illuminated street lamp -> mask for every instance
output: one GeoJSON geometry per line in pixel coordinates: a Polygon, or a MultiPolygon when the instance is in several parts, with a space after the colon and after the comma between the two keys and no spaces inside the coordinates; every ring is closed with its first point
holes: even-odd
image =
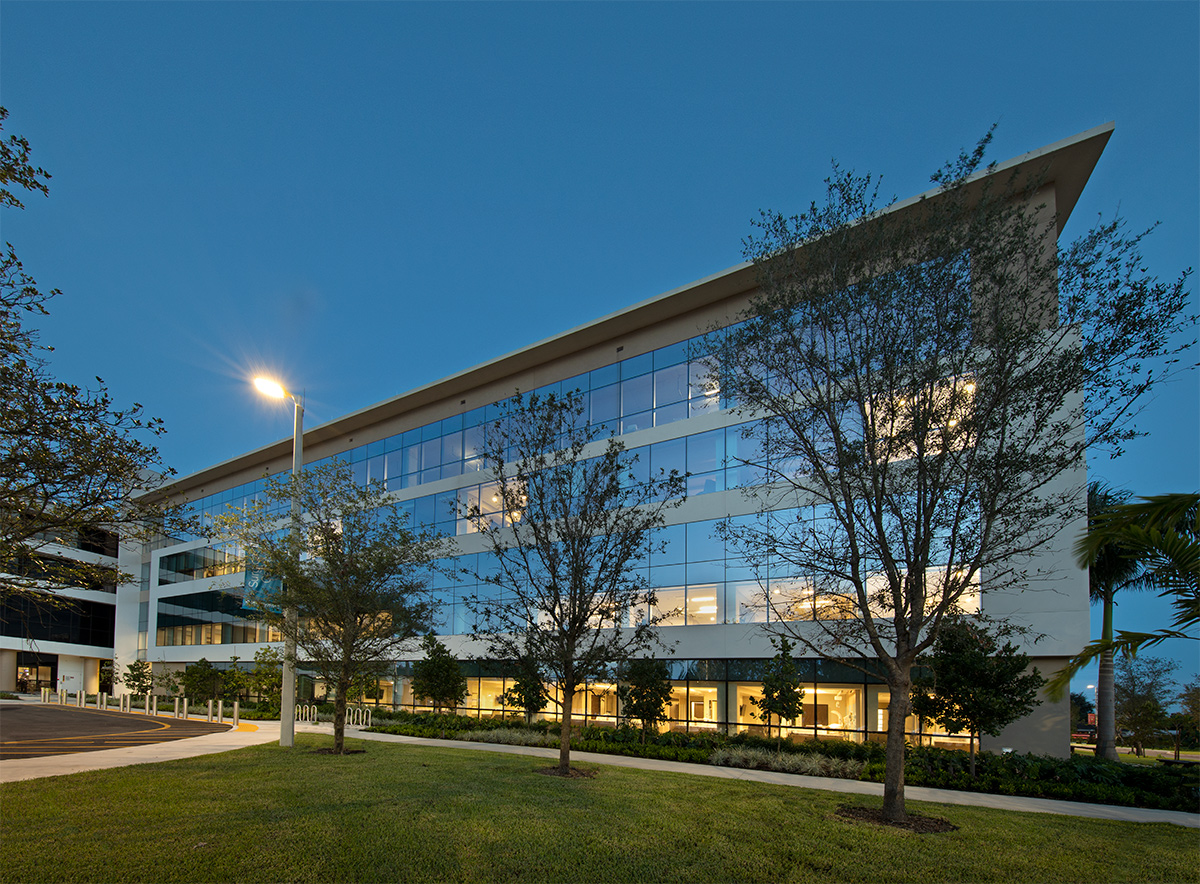
{"type": "MultiPolygon", "coordinates": [[[[287,589],[284,585],[285,651],[282,672],[281,697],[281,722],[280,747],[290,747],[294,746],[295,718],[295,690],[296,674],[295,659],[296,653],[295,632],[297,624],[297,612],[287,599],[287,589]]],[[[304,410],[302,401],[275,380],[259,376],[254,379],[254,385],[264,395],[278,399],[290,398],[295,405],[294,417],[292,487],[292,527],[297,551],[300,547],[301,504],[299,479],[303,464],[303,418],[304,410]]]]}

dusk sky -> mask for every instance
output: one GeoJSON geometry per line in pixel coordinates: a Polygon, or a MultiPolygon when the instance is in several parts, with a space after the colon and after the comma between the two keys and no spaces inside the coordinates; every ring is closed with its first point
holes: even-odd
{"type": "MultiPolygon", "coordinates": [[[[166,463],[184,475],[290,435],[291,410],[254,393],[248,379],[265,370],[305,394],[311,427],[735,265],[760,208],[796,213],[821,196],[830,161],[883,176],[883,192],[904,199],[929,188],[929,174],[998,123],[990,158],[1001,161],[1112,120],[1114,133],[1063,236],[1066,242],[1118,210],[1135,230],[1162,223],[1144,245],[1148,267],[1166,279],[1200,263],[1200,4],[1180,3],[579,3],[49,3],[6,0],[0,8],[0,101],[11,113],[4,132],[29,138],[35,163],[52,173],[50,198],[29,194],[25,212],[4,210],[3,234],[44,289],[62,289],[41,329],[57,377],[81,383],[101,375],[119,403],[139,402],[168,425],[160,446],[166,463]]],[[[1162,386],[1138,423],[1148,434],[1117,461],[1091,457],[1092,476],[1139,495],[1200,489],[1200,371],[1162,386]]],[[[1118,605],[1117,628],[1166,626],[1167,603],[1140,593],[1118,605]]],[[[1181,684],[1198,671],[1197,642],[1175,641],[1150,652],[1179,659],[1181,684]]]]}

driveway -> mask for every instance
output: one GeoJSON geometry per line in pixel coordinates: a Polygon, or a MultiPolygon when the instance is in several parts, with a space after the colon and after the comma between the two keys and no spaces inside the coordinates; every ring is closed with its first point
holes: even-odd
{"type": "Polygon", "coordinates": [[[227,731],[231,725],[191,720],[145,716],[140,714],[33,703],[28,704],[4,703],[0,705],[0,760],[41,757],[153,744],[227,731]]]}

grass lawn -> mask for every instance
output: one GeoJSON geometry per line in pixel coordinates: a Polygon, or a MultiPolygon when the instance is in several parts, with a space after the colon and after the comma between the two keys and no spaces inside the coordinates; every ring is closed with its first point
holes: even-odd
{"type": "Polygon", "coordinates": [[[909,802],[910,810],[947,819],[960,828],[947,834],[919,835],[850,821],[834,815],[840,803],[875,805],[878,800],[770,785],[598,766],[595,778],[563,779],[535,773],[545,759],[348,740],[366,753],[337,758],[311,752],[329,738],[298,736],[296,751],[268,745],[212,756],[0,786],[0,882],[126,881],[547,881],[826,881],[1179,882],[1200,880],[1200,840],[1196,831],[1166,824],[1132,824],[909,802]]]}

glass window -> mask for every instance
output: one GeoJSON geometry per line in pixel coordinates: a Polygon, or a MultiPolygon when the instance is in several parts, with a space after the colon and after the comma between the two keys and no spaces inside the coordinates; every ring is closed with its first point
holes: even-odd
{"type": "Polygon", "coordinates": [[[621,376],[622,380],[644,375],[651,371],[653,367],[653,353],[648,353],[626,359],[621,362],[621,376]]]}
{"type": "Polygon", "coordinates": [[[723,622],[720,600],[723,595],[723,584],[688,585],[686,594],[687,618],[687,625],[715,624],[723,622]]]}
{"type": "Polygon", "coordinates": [[[441,464],[441,439],[438,437],[423,442],[421,446],[421,461],[423,470],[427,470],[441,464]]]}
{"type": "Polygon", "coordinates": [[[653,425],[653,411],[647,411],[627,416],[621,420],[621,433],[628,433],[651,428],[653,425]]]}
{"type": "Polygon", "coordinates": [[[621,381],[621,415],[630,416],[653,408],[653,389],[652,378],[649,374],[621,381]]]}
{"type": "Polygon", "coordinates": [[[686,488],[688,496],[695,496],[725,491],[725,475],[723,469],[713,472],[688,475],[686,488]]]}
{"type": "Polygon", "coordinates": [[[657,604],[655,610],[656,615],[663,618],[658,625],[665,626],[681,626],[685,624],[685,590],[683,586],[660,588],[656,590],[657,604]]]}
{"type": "Polygon", "coordinates": [[[668,474],[673,470],[682,475],[686,470],[686,438],[679,438],[653,444],[650,448],[650,463],[651,473],[656,475],[662,472],[668,474]]]}
{"type": "Polygon", "coordinates": [[[592,391],[618,382],[621,376],[620,363],[616,363],[594,370],[589,373],[589,386],[592,391]]]}
{"type": "Polygon", "coordinates": [[[727,623],[758,623],[767,622],[765,594],[762,587],[757,580],[744,580],[742,581],[732,581],[727,584],[727,605],[726,609],[727,623]]]}
{"type": "Polygon", "coordinates": [[[679,402],[674,404],[663,406],[656,408],[654,413],[655,421],[655,426],[664,426],[688,418],[688,406],[686,402],[679,402]]]}
{"type": "Polygon", "coordinates": [[[725,555],[724,541],[716,536],[716,529],[722,520],[707,520],[687,523],[687,556],[689,562],[713,560],[723,560],[725,555]]]}
{"type": "Polygon", "coordinates": [[[441,443],[441,462],[444,464],[460,461],[463,457],[463,435],[461,431],[453,431],[442,437],[441,443]]]}
{"type": "Polygon", "coordinates": [[[660,527],[653,532],[651,540],[651,563],[656,564],[666,564],[683,563],[686,559],[686,528],[683,524],[660,527]]]}
{"type": "Polygon", "coordinates": [[[686,566],[687,584],[725,583],[725,571],[724,562],[719,559],[714,561],[689,561],[686,566]]]}
{"type": "Polygon", "coordinates": [[[597,424],[612,420],[618,417],[620,412],[620,384],[614,384],[609,386],[591,390],[590,419],[593,424],[597,424]]]}
{"type": "Polygon", "coordinates": [[[674,365],[654,372],[654,405],[660,407],[688,399],[688,374],[686,365],[674,365]]]}

